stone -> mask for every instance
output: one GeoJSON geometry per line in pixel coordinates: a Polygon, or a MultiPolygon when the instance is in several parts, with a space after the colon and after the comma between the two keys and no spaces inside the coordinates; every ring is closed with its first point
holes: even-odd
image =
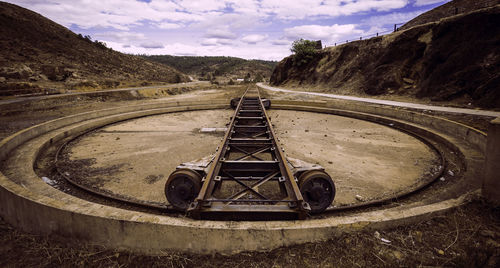
{"type": "Polygon", "coordinates": [[[360,195],[356,195],[355,197],[357,200],[362,202],[366,200],[365,199],[364,197],[360,195]]]}
{"type": "Polygon", "coordinates": [[[404,83],[409,84],[414,84],[415,82],[415,81],[409,78],[403,78],[404,83]]]}
{"type": "Polygon", "coordinates": [[[33,71],[28,66],[24,65],[8,68],[5,67],[0,70],[0,76],[7,78],[14,79],[28,79],[29,77],[33,75],[33,71]]]}

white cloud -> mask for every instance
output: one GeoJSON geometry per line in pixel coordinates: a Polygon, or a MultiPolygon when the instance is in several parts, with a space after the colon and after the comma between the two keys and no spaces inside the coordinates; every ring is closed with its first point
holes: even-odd
{"type": "Polygon", "coordinates": [[[387,11],[406,6],[409,0],[300,0],[294,1],[272,0],[262,0],[261,5],[261,11],[269,14],[273,14],[280,19],[293,20],[315,17],[335,17],[343,15],[349,15],[372,10],[381,11],[387,11]]]}
{"type": "Polygon", "coordinates": [[[296,40],[301,38],[306,39],[317,40],[321,40],[325,43],[329,43],[341,40],[343,40],[347,37],[360,36],[364,34],[364,31],[360,29],[356,29],[357,25],[353,24],[349,24],[341,25],[335,24],[330,26],[314,25],[305,25],[288,28],[284,29],[285,37],[290,40],[296,40]]]}
{"type": "Polygon", "coordinates": [[[416,0],[415,4],[413,5],[418,7],[420,6],[423,6],[433,4],[444,2],[448,2],[451,0],[416,0]]]}
{"type": "Polygon", "coordinates": [[[209,38],[226,39],[235,39],[237,36],[226,27],[226,28],[211,29],[206,32],[205,37],[209,38]]]}
{"type": "Polygon", "coordinates": [[[6,0],[37,12],[67,27],[84,29],[82,33],[88,34],[107,43],[116,50],[134,53],[147,53],[184,55],[188,54],[237,56],[247,58],[273,59],[277,60],[290,54],[289,48],[292,41],[301,38],[323,41],[327,45],[343,40],[356,38],[382,30],[384,25],[390,23],[398,23],[417,15],[414,6],[442,2],[437,0],[152,0],[148,2],[132,0],[6,0]],[[345,17],[350,24],[340,24],[345,17]],[[377,16],[376,11],[383,11],[382,16],[377,16]],[[398,10],[404,6],[408,13],[398,10]],[[349,15],[356,15],[354,23],[349,15]],[[415,4],[409,6],[410,1],[415,4]]]}
{"type": "MultiPolygon", "coordinates": [[[[66,26],[76,25],[81,28],[87,29],[95,27],[110,28],[125,30],[149,21],[156,23],[164,29],[173,29],[174,23],[180,26],[187,26],[192,23],[198,23],[202,26],[227,25],[236,29],[265,24],[264,20],[271,18],[281,20],[292,20],[322,18],[331,18],[373,10],[380,11],[386,11],[403,7],[407,4],[409,0],[297,0],[293,1],[279,0],[183,0],[176,1],[154,0],[148,3],[135,0],[74,0],[70,1],[64,0],[49,0],[45,1],[31,0],[19,0],[14,2],[41,13],[50,18],[66,26]]],[[[417,0],[416,5],[434,2],[439,0],[417,0]]]]}
{"type": "Polygon", "coordinates": [[[181,0],[177,2],[185,11],[192,12],[204,12],[220,10],[225,8],[227,4],[232,1],[216,0],[181,0]]]}
{"type": "Polygon", "coordinates": [[[71,1],[63,0],[31,1],[22,0],[20,1],[11,1],[40,13],[55,21],[68,27],[72,25],[76,25],[81,28],[86,29],[95,27],[108,28],[113,28],[121,30],[128,30],[130,27],[139,25],[144,21],[162,22],[166,20],[177,22],[191,22],[204,20],[203,16],[199,14],[190,13],[179,11],[180,6],[171,1],[153,0],[149,3],[132,0],[75,0],[71,1]]]}
{"type": "Polygon", "coordinates": [[[278,40],[274,40],[272,43],[273,45],[277,45],[281,46],[286,45],[290,45],[293,43],[289,40],[279,39],[278,40]]]}
{"type": "Polygon", "coordinates": [[[165,44],[163,48],[153,48],[148,49],[138,46],[131,45],[126,47],[122,44],[117,42],[106,41],[107,46],[117,50],[132,54],[163,55],[176,55],[181,56],[185,55],[196,56],[226,56],[230,55],[236,57],[251,59],[255,59],[257,58],[265,60],[280,60],[290,54],[289,48],[286,48],[269,45],[256,46],[244,44],[237,46],[218,45],[216,46],[208,46],[190,45],[181,43],[165,44]]]}
{"type": "Polygon", "coordinates": [[[139,33],[122,31],[123,32],[106,32],[94,34],[93,37],[97,39],[103,39],[115,41],[120,42],[128,42],[132,41],[145,40],[146,38],[144,34],[143,33],[139,33]]]}
{"type": "Polygon", "coordinates": [[[203,46],[213,46],[226,45],[230,45],[234,43],[234,42],[228,39],[209,38],[208,38],[204,38],[200,44],[203,46]]]}
{"type": "Polygon", "coordinates": [[[162,44],[162,43],[154,41],[148,41],[150,42],[145,42],[140,44],[140,47],[148,49],[157,49],[166,47],[162,44]]]}
{"type": "Polygon", "coordinates": [[[400,12],[391,13],[386,15],[378,16],[373,16],[363,21],[365,23],[373,27],[377,26],[392,25],[401,23],[405,23],[419,15],[425,12],[427,10],[418,10],[416,11],[404,13],[400,12]]]}
{"type": "Polygon", "coordinates": [[[216,38],[206,38],[205,40],[204,38],[200,44],[203,46],[214,46],[218,45],[218,39],[216,38]]]}
{"type": "Polygon", "coordinates": [[[266,35],[256,34],[252,34],[250,35],[246,35],[241,38],[241,42],[242,41],[249,44],[255,44],[259,42],[264,41],[268,36],[266,35]]]}
{"type": "Polygon", "coordinates": [[[161,29],[176,29],[181,28],[184,26],[181,24],[165,22],[162,22],[160,23],[153,24],[156,26],[161,29]]]}

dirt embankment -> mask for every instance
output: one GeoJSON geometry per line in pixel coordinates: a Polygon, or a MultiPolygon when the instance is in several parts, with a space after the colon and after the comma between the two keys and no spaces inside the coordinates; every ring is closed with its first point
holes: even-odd
{"type": "Polygon", "coordinates": [[[278,86],[305,86],[342,94],[380,95],[385,94],[394,94],[412,96],[419,98],[429,98],[434,101],[448,101],[463,97],[477,106],[487,108],[500,108],[500,53],[498,49],[500,43],[500,4],[494,7],[452,17],[436,22],[422,25],[388,35],[350,43],[321,50],[309,63],[299,67],[295,65],[293,56],[283,59],[275,69],[271,78],[271,84],[278,86]]]}
{"type": "Polygon", "coordinates": [[[0,95],[8,95],[37,92],[47,88],[84,89],[91,90],[101,88],[111,88],[123,85],[141,85],[141,83],[160,82],[173,83],[190,81],[187,76],[170,67],[135,56],[123,54],[106,47],[104,43],[76,34],[64,27],[36,13],[16,5],[0,2],[0,68],[0,95]]]}

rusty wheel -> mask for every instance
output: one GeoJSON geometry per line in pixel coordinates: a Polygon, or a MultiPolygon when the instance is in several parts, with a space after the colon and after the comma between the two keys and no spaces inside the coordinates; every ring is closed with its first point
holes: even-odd
{"type": "Polygon", "coordinates": [[[165,193],[166,197],[169,202],[175,209],[180,210],[186,210],[191,202],[196,198],[201,188],[201,176],[196,172],[192,170],[188,169],[178,169],[171,174],[168,179],[165,185],[165,193]]]}
{"type": "Polygon", "coordinates": [[[325,210],[332,203],[336,193],[334,184],[332,179],[326,172],[318,170],[314,170],[312,171],[308,171],[302,174],[299,178],[299,187],[302,195],[304,199],[304,201],[308,202],[311,209],[311,213],[319,213],[325,210]]]}

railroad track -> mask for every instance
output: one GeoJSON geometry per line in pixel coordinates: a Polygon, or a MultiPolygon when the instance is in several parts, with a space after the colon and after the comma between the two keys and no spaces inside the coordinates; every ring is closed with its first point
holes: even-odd
{"type": "Polygon", "coordinates": [[[323,169],[318,167],[307,170],[293,171],[291,166],[287,162],[283,149],[279,144],[265,109],[270,107],[270,101],[260,97],[258,90],[255,86],[248,89],[242,97],[231,100],[235,111],[225,135],[208,170],[194,170],[181,167],[170,175],[166,183],[165,190],[166,197],[173,206],[180,210],[186,210],[191,217],[199,219],[226,219],[249,220],[290,219],[304,219],[310,213],[319,213],[325,210],[333,201],[335,194],[335,187],[333,181],[323,169]]]}

